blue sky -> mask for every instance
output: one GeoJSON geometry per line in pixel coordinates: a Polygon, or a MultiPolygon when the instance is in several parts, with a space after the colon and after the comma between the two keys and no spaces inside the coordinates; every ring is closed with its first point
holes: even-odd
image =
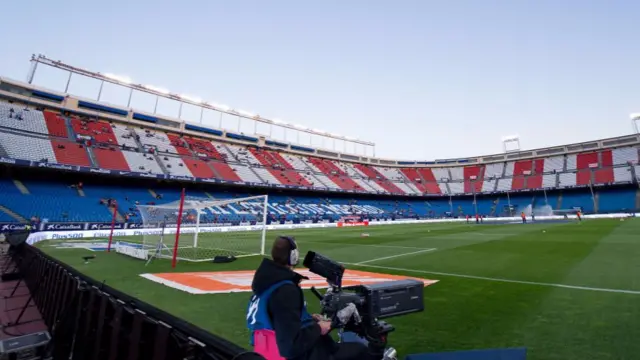
{"type": "MultiPolygon", "coordinates": [[[[637,24],[640,1],[462,0],[458,1],[404,0],[391,1],[363,0],[287,1],[283,0],[185,1],[56,1],[32,0],[5,3],[0,30],[4,35],[0,59],[0,75],[25,81],[31,53],[38,53],[92,70],[127,75],[137,83],[150,84],[290,122],[375,142],[378,157],[425,160],[501,153],[501,136],[519,133],[523,150],[632,133],[629,112],[640,112],[640,35],[637,24]]],[[[64,89],[65,74],[41,68],[35,83],[59,90],[64,89]]],[[[95,98],[99,84],[95,82],[75,80],[69,92],[95,98]]],[[[105,88],[103,100],[114,103],[126,102],[126,92],[105,88]]],[[[136,99],[144,111],[150,99],[136,99]]],[[[244,123],[242,131],[250,133],[254,126],[244,123]]],[[[167,104],[161,111],[177,111],[167,104]]]]}

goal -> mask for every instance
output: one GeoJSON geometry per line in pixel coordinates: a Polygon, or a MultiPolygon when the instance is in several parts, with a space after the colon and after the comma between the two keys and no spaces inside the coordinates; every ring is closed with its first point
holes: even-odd
{"type": "Polygon", "coordinates": [[[217,256],[233,256],[238,257],[264,254],[268,200],[267,195],[240,198],[224,199],[186,197],[183,192],[180,200],[157,205],[138,205],[143,222],[142,248],[147,251],[150,257],[169,258],[175,260],[194,261],[211,261],[217,256]]]}

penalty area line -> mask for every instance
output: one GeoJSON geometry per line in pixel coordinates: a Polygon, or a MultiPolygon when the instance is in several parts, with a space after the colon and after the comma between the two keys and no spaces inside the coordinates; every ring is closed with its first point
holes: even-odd
{"type": "Polygon", "coordinates": [[[568,289],[599,292],[616,293],[635,295],[640,295],[640,291],[636,290],[617,289],[592,287],[573,285],[529,281],[487,277],[470,275],[422,270],[391,267],[365,264],[361,262],[362,263],[343,263],[346,265],[361,266],[388,270],[417,273],[437,275],[463,278],[488,281],[510,283],[530,285],[552,287],[568,289]]]}
{"type": "Polygon", "coordinates": [[[373,262],[389,259],[405,256],[414,255],[422,253],[430,252],[436,250],[436,248],[428,248],[430,249],[425,249],[423,250],[406,253],[399,254],[395,255],[378,258],[373,259],[364,261],[354,264],[352,265],[362,265],[367,264],[373,262]]]}

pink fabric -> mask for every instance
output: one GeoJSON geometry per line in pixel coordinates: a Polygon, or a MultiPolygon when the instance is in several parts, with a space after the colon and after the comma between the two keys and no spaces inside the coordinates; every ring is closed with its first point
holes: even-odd
{"type": "Polygon", "coordinates": [[[281,357],[277,346],[275,332],[271,330],[258,330],[253,333],[254,341],[254,351],[264,357],[268,360],[286,360],[282,357],[281,357]]]}

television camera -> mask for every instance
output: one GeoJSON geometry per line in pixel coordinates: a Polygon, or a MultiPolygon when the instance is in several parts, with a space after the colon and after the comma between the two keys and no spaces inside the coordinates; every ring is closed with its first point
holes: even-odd
{"type": "Polygon", "coordinates": [[[420,281],[411,279],[384,282],[376,284],[342,287],[342,282],[345,269],[343,265],[316,252],[308,251],[302,264],[313,273],[325,278],[329,284],[329,288],[323,296],[315,287],[310,288],[315,296],[319,298],[322,308],[321,313],[331,319],[333,328],[339,329],[341,337],[344,332],[352,332],[361,338],[367,341],[370,353],[377,358],[384,359],[395,358],[395,351],[391,348],[386,351],[388,334],[395,330],[394,326],[380,319],[424,311],[423,293],[424,283],[420,281]]]}

